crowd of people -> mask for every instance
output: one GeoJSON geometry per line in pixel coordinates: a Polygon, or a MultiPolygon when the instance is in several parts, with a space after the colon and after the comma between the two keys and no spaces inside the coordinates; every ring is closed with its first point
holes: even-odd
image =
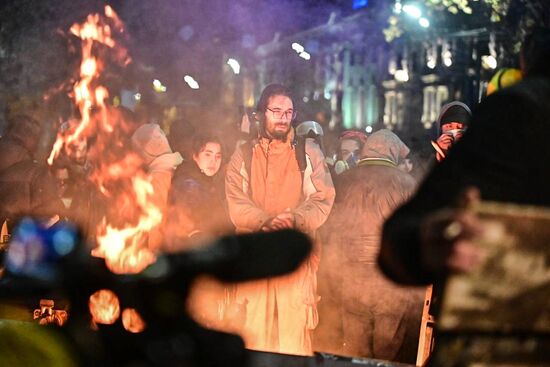
{"type": "MultiPolygon", "coordinates": [[[[309,235],[314,244],[311,254],[297,270],[284,276],[206,289],[197,298],[198,306],[190,307],[208,327],[239,331],[249,349],[310,356],[314,350],[406,362],[414,362],[425,289],[399,286],[384,275],[405,283],[428,284],[450,269],[469,270],[477,259],[468,246],[473,224],[458,208],[437,216],[438,210],[456,207],[454,203],[467,187],[473,186],[487,199],[550,206],[545,159],[550,156],[544,140],[548,125],[549,68],[537,61],[548,55],[548,34],[527,45],[523,60],[526,78],[520,85],[492,95],[471,112],[469,107],[457,100],[442,107],[437,125],[440,136],[433,141],[432,170],[419,188],[413,176],[409,149],[394,132],[383,129],[368,135],[361,131],[344,131],[338,139],[336,152],[324,152],[322,127],[311,120],[295,126],[296,108],[289,88],[279,84],[268,85],[259,97],[254,116],[256,128],[234,147],[212,132],[196,131],[180,151],[174,150],[162,129],[154,123],[136,124],[128,131],[128,145],[141,159],[155,191],[155,205],[162,210],[164,221],[148,234],[149,247],[160,252],[175,252],[206,244],[221,234],[295,229],[309,235]],[[451,239],[442,232],[450,222],[460,222],[462,231],[451,239]]],[[[31,213],[51,220],[55,216],[76,222],[92,242],[95,228],[106,210],[100,194],[87,179],[94,169],[87,154],[89,141],[65,147],[63,154],[51,167],[33,158],[40,132],[40,123],[25,115],[13,118],[0,142],[0,221],[31,213]]]]}
{"type": "MultiPolygon", "coordinates": [[[[229,148],[223,138],[210,131],[197,131],[188,136],[181,152],[174,151],[167,136],[159,125],[151,123],[126,123],[128,136],[124,144],[141,159],[154,191],[154,205],[161,209],[164,219],[147,234],[148,248],[161,252],[176,252],[207,244],[220,235],[292,228],[308,234],[315,244],[311,255],[298,270],[286,276],[234,285],[219,285],[205,281],[196,289],[189,306],[191,312],[204,326],[241,333],[250,349],[308,355],[317,349],[343,354],[411,361],[414,357],[422,301],[421,292],[411,292],[394,285],[382,276],[376,265],[381,229],[384,219],[415,190],[415,181],[403,165],[410,151],[397,136],[388,130],[381,130],[369,136],[361,131],[344,131],[336,141],[337,151],[332,155],[324,150],[322,126],[312,120],[295,125],[296,112],[289,88],[279,84],[271,84],[261,93],[254,116],[257,135],[247,135],[237,145],[231,157],[226,154],[229,148]],[[359,286],[368,279],[369,287],[359,286]],[[407,344],[407,352],[400,351],[407,344]]],[[[25,115],[17,118],[0,142],[10,154],[2,156],[0,178],[3,196],[10,199],[1,204],[3,222],[29,212],[42,217],[71,220],[79,225],[90,242],[94,241],[97,225],[109,211],[109,203],[88,179],[94,170],[87,139],[65,146],[62,154],[50,167],[35,160],[33,154],[40,132],[37,122],[25,115]]],[[[75,130],[75,121],[71,120],[61,125],[61,132],[67,134],[75,130]]],[[[131,111],[123,111],[116,115],[132,120],[131,111]]]]}

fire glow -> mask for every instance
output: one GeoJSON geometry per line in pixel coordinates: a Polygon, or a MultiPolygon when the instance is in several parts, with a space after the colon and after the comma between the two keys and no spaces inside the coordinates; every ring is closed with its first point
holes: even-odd
{"type": "Polygon", "coordinates": [[[98,324],[111,325],[117,322],[120,317],[121,317],[124,329],[132,333],[139,333],[145,330],[146,324],[137,310],[132,308],[126,308],[121,312],[121,308],[119,298],[113,291],[106,289],[102,289],[93,293],[89,298],[88,306],[94,324],[98,324]]]}
{"type": "MultiPolygon", "coordinates": [[[[75,132],[65,137],[58,136],[48,160],[49,165],[53,164],[53,161],[59,154],[64,145],[69,145],[74,142],[77,142],[88,136],[89,130],[92,120],[90,114],[91,107],[99,108],[103,112],[106,108],[104,101],[108,96],[107,90],[103,87],[99,86],[94,88],[92,82],[96,81],[103,70],[103,64],[98,60],[94,54],[94,44],[104,45],[110,48],[115,48],[116,44],[112,36],[111,28],[103,19],[99,14],[88,15],[86,21],[82,24],[73,24],[70,29],[71,33],[82,40],[82,60],[80,68],[80,79],[74,84],[74,93],[73,98],[80,112],[81,116],[80,122],[75,132]]],[[[105,6],[105,14],[107,18],[112,20],[120,32],[122,32],[122,23],[114,11],[110,6],[105,6]]],[[[127,65],[131,60],[127,55],[126,50],[122,49],[118,52],[117,56],[123,65],[127,65]]],[[[105,123],[103,125],[109,125],[105,123]]]]}
{"type": "Polygon", "coordinates": [[[128,331],[132,333],[138,333],[142,332],[145,328],[145,323],[136,309],[128,308],[123,310],[122,315],[122,321],[124,328],[128,331]]]}
{"type": "Polygon", "coordinates": [[[103,289],[91,295],[89,299],[89,308],[93,321],[98,324],[114,324],[120,316],[120,304],[118,298],[115,293],[109,290],[103,289]]]}
{"type": "Polygon", "coordinates": [[[119,65],[125,66],[131,61],[125,48],[116,43],[114,35],[124,33],[123,24],[111,7],[105,6],[104,15],[90,14],[82,24],[74,24],[69,31],[81,41],[82,56],[78,79],[74,84],[71,96],[79,111],[79,115],[74,126],[67,132],[59,133],[47,162],[51,165],[64,148],[92,138],[94,142],[87,153],[93,169],[89,179],[105,197],[109,207],[97,228],[97,247],[92,250],[92,256],[105,258],[107,267],[114,273],[138,273],[156,260],[155,249],[148,249],[148,232],[163,221],[161,210],[152,203],[153,189],[149,178],[143,170],[141,158],[121,143],[131,135],[133,121],[128,121],[120,111],[108,105],[109,91],[99,83],[101,74],[111,58],[119,65]]]}

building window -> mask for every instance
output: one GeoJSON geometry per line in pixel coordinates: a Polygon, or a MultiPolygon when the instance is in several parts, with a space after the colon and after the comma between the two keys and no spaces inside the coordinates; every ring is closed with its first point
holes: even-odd
{"type": "Polygon", "coordinates": [[[428,86],[424,88],[423,95],[423,107],[422,122],[425,128],[427,129],[431,128],[432,124],[436,121],[440,112],[441,106],[448,100],[449,94],[447,86],[439,85],[441,86],[428,86]]]}
{"type": "Polygon", "coordinates": [[[394,91],[386,91],[385,96],[384,123],[387,128],[392,129],[396,127],[401,127],[403,123],[403,105],[404,97],[402,92],[394,91]]]}

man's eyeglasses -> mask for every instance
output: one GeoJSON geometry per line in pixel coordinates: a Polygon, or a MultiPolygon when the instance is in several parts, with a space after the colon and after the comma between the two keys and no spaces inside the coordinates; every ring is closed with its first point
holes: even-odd
{"type": "Polygon", "coordinates": [[[273,116],[273,118],[277,119],[281,119],[284,117],[291,120],[295,119],[296,115],[296,111],[294,110],[280,111],[282,110],[273,110],[269,108],[265,108],[269,111],[272,112],[273,116]]]}

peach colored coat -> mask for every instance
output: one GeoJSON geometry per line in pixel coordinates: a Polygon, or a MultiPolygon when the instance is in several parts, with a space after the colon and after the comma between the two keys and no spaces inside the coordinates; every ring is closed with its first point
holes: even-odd
{"type": "MultiPolygon", "coordinates": [[[[250,177],[246,171],[241,148],[237,149],[228,167],[226,178],[226,191],[230,215],[239,232],[249,232],[261,230],[263,224],[276,215],[288,209],[296,216],[296,228],[313,236],[315,231],[326,219],[331,209],[335,194],[331,178],[322,153],[314,141],[306,141],[306,154],[307,166],[303,179],[297,163],[293,146],[288,142],[262,138],[253,147],[250,177]]],[[[319,258],[319,251],[313,251],[309,258],[294,272],[284,276],[243,283],[237,286],[237,302],[246,305],[246,319],[242,333],[247,347],[251,349],[303,355],[312,355],[310,332],[316,327],[318,321],[316,305],[318,298],[316,291],[316,274],[319,258]]]]}

